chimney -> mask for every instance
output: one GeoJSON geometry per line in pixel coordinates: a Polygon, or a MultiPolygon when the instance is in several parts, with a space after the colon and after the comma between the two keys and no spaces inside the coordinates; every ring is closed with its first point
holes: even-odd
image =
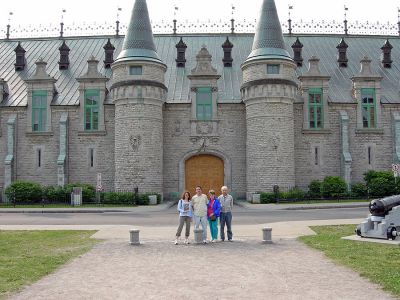
{"type": "Polygon", "coordinates": [[[347,67],[348,60],[347,58],[347,54],[346,54],[348,46],[345,42],[343,38],[342,38],[340,42],[336,47],[338,50],[338,58],[337,60],[339,64],[339,67],[347,67]]]}
{"type": "Polygon", "coordinates": [[[230,42],[228,37],[227,37],[225,42],[222,45],[222,46],[224,53],[223,61],[224,67],[232,67],[232,65],[233,59],[231,54],[232,52],[233,44],[230,42]]]}
{"type": "Polygon", "coordinates": [[[103,48],[105,51],[105,57],[104,64],[105,68],[110,68],[112,63],[114,62],[114,60],[113,56],[115,48],[113,44],[112,45],[109,38],[106,44],[103,48]]]}
{"type": "Polygon", "coordinates": [[[23,47],[22,47],[20,42],[18,42],[18,44],[14,51],[15,51],[16,55],[16,59],[15,68],[16,71],[22,71],[25,69],[26,61],[25,55],[26,51],[23,47]]]}
{"type": "Polygon", "coordinates": [[[60,53],[59,69],[62,70],[66,70],[68,69],[70,64],[69,57],[70,48],[66,45],[65,40],[63,40],[63,42],[59,49],[60,53]]]}
{"type": "Polygon", "coordinates": [[[302,51],[303,45],[300,41],[298,37],[297,36],[296,40],[291,47],[292,47],[294,55],[293,59],[297,65],[299,67],[303,65],[302,51]]]}
{"type": "Polygon", "coordinates": [[[382,58],[381,62],[384,68],[391,68],[392,61],[391,56],[391,50],[393,47],[387,39],[385,43],[381,48],[382,52],[382,58]]]}
{"type": "Polygon", "coordinates": [[[187,46],[183,41],[182,37],[181,37],[179,42],[176,45],[177,52],[176,65],[178,67],[185,67],[186,60],[185,57],[185,53],[187,46]]]}

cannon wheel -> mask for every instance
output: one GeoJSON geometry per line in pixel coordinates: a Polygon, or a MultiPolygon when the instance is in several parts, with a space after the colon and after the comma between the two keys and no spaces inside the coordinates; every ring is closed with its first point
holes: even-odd
{"type": "Polygon", "coordinates": [[[387,239],[395,240],[396,236],[392,234],[394,233],[393,232],[397,231],[396,230],[396,227],[389,227],[387,230],[387,239]]]}
{"type": "Polygon", "coordinates": [[[361,227],[362,226],[358,225],[355,231],[357,235],[357,236],[361,236],[361,227]]]}

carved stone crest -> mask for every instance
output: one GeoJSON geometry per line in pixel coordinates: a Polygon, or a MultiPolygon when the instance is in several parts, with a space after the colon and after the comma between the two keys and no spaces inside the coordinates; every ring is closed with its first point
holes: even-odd
{"type": "Polygon", "coordinates": [[[132,149],[134,152],[138,152],[139,148],[139,147],[141,144],[141,136],[139,135],[131,135],[129,139],[130,144],[132,149]]]}
{"type": "Polygon", "coordinates": [[[211,134],[213,130],[213,124],[209,122],[198,122],[196,128],[196,133],[199,134],[203,135],[204,134],[211,134]]]}

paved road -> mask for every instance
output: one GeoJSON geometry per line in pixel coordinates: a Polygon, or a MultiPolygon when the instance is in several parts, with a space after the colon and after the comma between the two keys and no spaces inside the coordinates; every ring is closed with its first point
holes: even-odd
{"type": "MultiPolygon", "coordinates": [[[[177,223],[177,213],[175,207],[160,211],[149,212],[141,211],[126,212],[88,213],[31,213],[27,214],[19,213],[0,213],[0,225],[98,225],[102,224],[107,225],[126,225],[149,226],[175,226],[177,223]]],[[[287,221],[343,219],[348,219],[365,218],[368,214],[368,208],[351,208],[300,210],[252,210],[240,207],[234,207],[234,223],[239,225],[251,225],[287,221]]]]}

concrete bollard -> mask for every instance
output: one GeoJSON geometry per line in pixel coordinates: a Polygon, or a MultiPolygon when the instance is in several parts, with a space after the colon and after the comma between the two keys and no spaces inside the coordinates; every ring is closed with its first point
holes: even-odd
{"type": "Polygon", "coordinates": [[[201,228],[197,229],[194,229],[194,240],[195,244],[201,244],[203,241],[203,229],[199,229],[201,228]]]}
{"type": "Polygon", "coordinates": [[[272,228],[268,227],[264,227],[262,230],[263,232],[263,241],[261,241],[265,244],[271,244],[272,242],[272,228]]]}
{"type": "Polygon", "coordinates": [[[136,229],[132,229],[128,232],[130,232],[130,245],[140,245],[139,234],[140,230],[136,229]]]}

